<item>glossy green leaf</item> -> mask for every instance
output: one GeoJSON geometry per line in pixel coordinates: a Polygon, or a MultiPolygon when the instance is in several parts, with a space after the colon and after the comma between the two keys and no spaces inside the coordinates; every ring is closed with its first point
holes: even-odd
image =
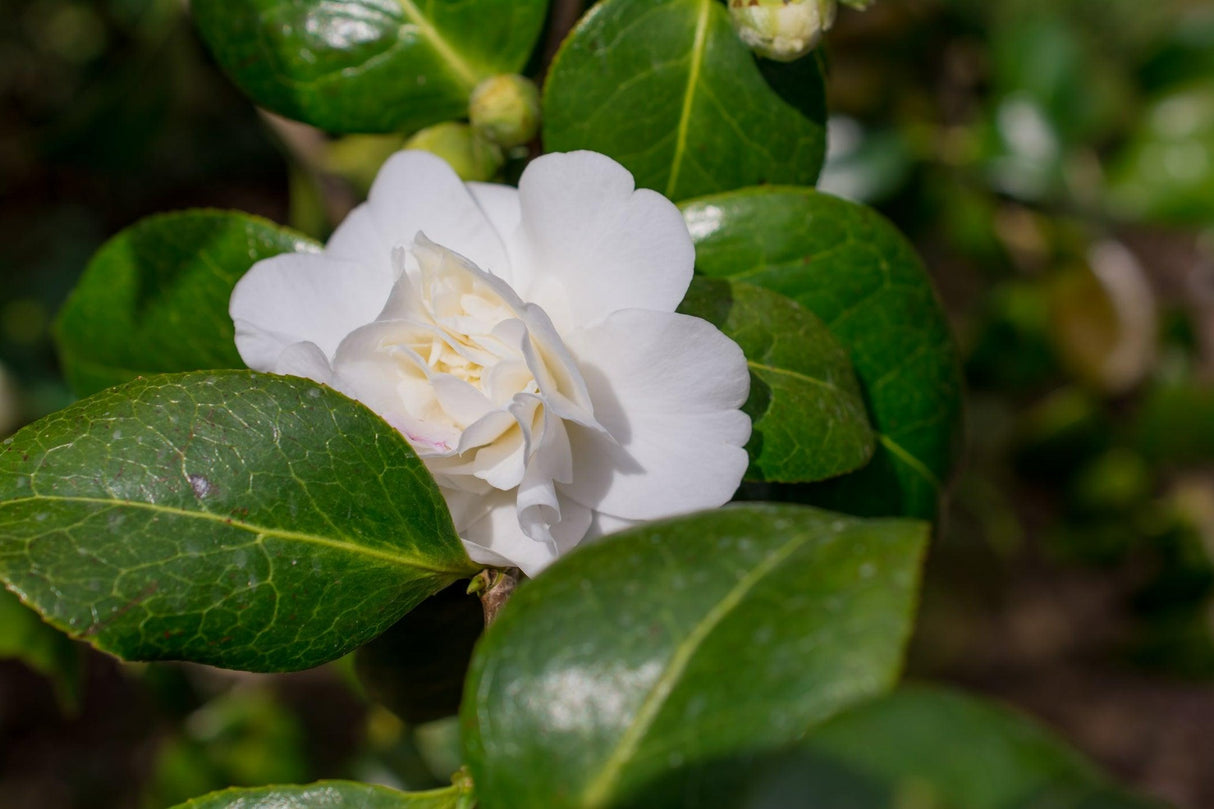
{"type": "Polygon", "coordinates": [[[656,189],[674,200],[764,183],[813,184],[822,168],[825,146],[823,87],[817,61],[811,57],[789,64],[757,61],[734,33],[725,6],[714,0],[607,0],[598,4],[573,31],[554,61],[545,90],[544,144],[549,151],[589,149],[610,155],[631,170],[640,186],[656,189]]]}
{"type": "Polygon", "coordinates": [[[72,388],[80,397],[149,373],[244,367],[234,343],[234,328],[227,309],[233,286],[256,261],[286,252],[318,249],[308,238],[262,219],[238,212],[192,210],[149,217],[121,232],[98,250],[59,316],[56,333],[61,361],[72,388]]]}
{"type": "Polygon", "coordinates": [[[224,70],[253,101],[275,112],[333,132],[371,132],[412,131],[430,124],[466,116],[469,94],[480,81],[493,75],[515,73],[524,66],[543,25],[548,0],[462,0],[458,2],[424,2],[409,0],[196,0],[190,4],[200,33],[224,70]]]}
{"type": "Polygon", "coordinates": [[[747,756],[762,754],[800,738],[810,726],[856,702],[887,690],[896,678],[911,622],[927,525],[911,521],[855,519],[803,507],[749,504],[650,524],[580,548],[519,589],[477,646],[462,708],[466,757],[485,809],[528,807],[713,806],[720,779],[729,777],[720,760],[734,756],[745,774],[747,756]]]}
{"type": "Polygon", "coordinates": [[[51,680],[61,707],[70,712],[78,708],[80,692],[81,661],[80,648],[62,633],[47,624],[33,611],[21,604],[17,596],[0,586],[0,659],[17,659],[51,680]]]}
{"type": "Polygon", "coordinates": [[[1156,804],[1122,793],[1073,750],[1027,718],[1002,707],[972,697],[935,688],[912,687],[840,714],[815,729],[803,745],[755,789],[754,809],[816,805],[854,809],[887,809],[892,806],[913,806],[934,809],[1142,809],[1156,804]]]}
{"type": "Polygon", "coordinates": [[[878,436],[878,449],[869,465],[855,473],[815,486],[812,495],[822,504],[859,514],[933,516],[942,482],[949,478],[960,443],[961,383],[957,353],[946,320],[928,278],[913,249],[891,224],[869,208],[808,189],[773,188],[747,190],[690,201],[683,210],[697,248],[697,270],[704,275],[745,281],[785,294],[821,318],[834,336],[848,348],[878,436]]]}
{"type": "Polygon", "coordinates": [[[402,436],[361,405],[312,381],[240,371],[155,376],[102,392],[27,427],[0,445],[0,577],[54,625],[122,658],[136,660],[181,659],[252,671],[302,669],[335,659],[379,634],[423,599],[476,569],[464,554],[437,486],[402,436]]]}
{"type": "Polygon", "coordinates": [[[742,347],[751,370],[751,393],[744,410],[752,417],[753,431],[747,448],[751,460],[747,479],[789,482],[814,481],[846,473],[866,464],[874,450],[874,437],[848,354],[817,317],[785,296],[746,283],[696,277],[679,310],[709,320],[742,347]]]}
{"type": "Polygon", "coordinates": [[[191,800],[172,809],[470,809],[474,804],[469,793],[457,787],[418,793],[406,793],[376,785],[341,781],[324,781],[306,786],[275,786],[241,789],[229,789],[191,800]]]}

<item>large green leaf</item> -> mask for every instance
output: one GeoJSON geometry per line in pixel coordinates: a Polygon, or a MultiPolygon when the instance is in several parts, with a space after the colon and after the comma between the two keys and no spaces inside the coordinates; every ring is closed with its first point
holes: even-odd
{"type": "Polygon", "coordinates": [[[0,586],[0,659],[16,659],[49,678],[53,684],[60,704],[67,711],[74,711],[78,706],[80,693],[81,648],[62,633],[45,623],[37,614],[20,603],[18,597],[0,586]]]}
{"type": "Polygon", "coordinates": [[[376,785],[341,781],[323,781],[307,786],[275,786],[225,790],[188,801],[172,809],[470,809],[474,804],[469,792],[457,787],[418,793],[406,793],[376,785]]]}
{"type": "Polygon", "coordinates": [[[920,557],[928,527],[909,520],[866,521],[802,507],[750,504],[649,524],[577,550],[519,589],[476,648],[462,708],[466,754],[484,809],[523,807],[716,806],[723,779],[746,774],[748,760],[800,738],[810,726],[846,707],[888,689],[897,675],[915,604],[920,557]],[[727,756],[739,767],[721,766],[727,756]]]}
{"type": "Polygon", "coordinates": [[[849,355],[814,314],[784,296],[747,283],[696,277],[679,310],[709,320],[742,347],[751,370],[751,392],[745,410],[753,420],[753,432],[747,448],[751,459],[747,479],[790,482],[819,480],[849,472],[865,464],[873,454],[874,438],[849,355]]]}
{"type": "Polygon", "coordinates": [[[332,660],[376,636],[421,600],[476,569],[463,552],[439,490],[403,437],[363,406],[311,381],[240,371],[154,376],[102,392],[31,425],[0,445],[0,577],[54,625],[126,660],[182,659],[256,671],[301,669],[332,660]]]}
{"type": "Polygon", "coordinates": [[[316,249],[317,245],[303,236],[256,217],[236,212],[192,210],[149,217],[121,232],[98,250],[59,316],[56,335],[64,370],[76,394],[83,396],[149,373],[244,367],[234,343],[234,328],[227,309],[233,286],[256,261],[282,253],[316,249]]]}
{"type": "Polygon", "coordinates": [[[935,514],[940,488],[952,470],[960,443],[961,383],[957,353],[946,320],[928,278],[914,250],[888,222],[869,208],[808,189],[768,188],[747,190],[689,201],[683,211],[696,244],[697,270],[708,276],[743,280],[787,295],[820,317],[834,336],[849,349],[878,437],[878,448],[870,464],[856,473],[815,486],[812,494],[820,503],[856,513],[874,515],[905,514],[927,518],[935,514]]]}
{"type": "Polygon", "coordinates": [[[193,0],[191,7],[200,32],[223,69],[258,105],[333,132],[371,132],[412,131],[433,123],[466,116],[470,91],[484,78],[517,72],[524,66],[544,22],[548,0],[467,0],[442,2],[411,0],[193,0]]]}
{"type": "Polygon", "coordinates": [[[756,784],[756,794],[749,806],[759,809],[794,806],[846,807],[850,809],[886,809],[892,806],[912,806],[936,809],[1141,809],[1155,804],[1127,795],[1113,786],[1079,755],[1031,721],[1004,708],[960,694],[933,688],[913,687],[847,711],[817,727],[799,749],[756,784]]]}
{"type": "Polygon", "coordinates": [[[733,31],[724,5],[714,0],[606,0],[598,4],[569,36],[554,62],[545,89],[544,143],[549,151],[589,149],[610,155],[631,170],[640,186],[656,189],[675,200],[763,183],[813,184],[824,159],[825,134],[822,78],[815,58],[788,64],[757,62],[733,31]]]}

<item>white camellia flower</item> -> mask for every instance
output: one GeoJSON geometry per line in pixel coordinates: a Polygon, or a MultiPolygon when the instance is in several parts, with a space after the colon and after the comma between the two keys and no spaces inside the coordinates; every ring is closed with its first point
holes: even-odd
{"type": "Polygon", "coordinates": [[[236,286],[230,304],[240,355],[255,370],[307,377],[330,385],[367,405],[405,435],[439,483],[470,557],[483,564],[518,567],[531,576],[579,542],[641,521],[717,506],[731,498],[747,466],[748,417],[739,410],[749,391],[746,359],[737,345],[703,319],[675,313],[692,277],[695,248],[675,205],[653,191],[636,189],[631,174],[609,158],[592,152],[546,155],[529,164],[518,187],[461,182],[445,162],[425,152],[403,151],[388,160],[365,202],[338,227],[323,252],[286,254],[258,262],[236,286]]]}

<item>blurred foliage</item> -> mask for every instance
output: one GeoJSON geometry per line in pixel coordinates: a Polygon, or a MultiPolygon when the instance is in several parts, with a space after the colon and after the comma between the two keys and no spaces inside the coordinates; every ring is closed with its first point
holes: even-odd
{"type": "MultiPolygon", "coordinates": [[[[1009,689],[974,662],[1047,647],[1048,626],[1035,624],[1033,647],[990,635],[970,611],[1015,587],[1013,571],[1095,574],[1112,593],[1097,625],[1081,627],[1098,639],[1097,672],[1131,670],[1207,680],[1214,676],[1214,7],[1202,0],[884,0],[863,14],[844,9],[825,46],[832,125],[823,189],[877,206],[916,242],[932,271],[962,344],[969,387],[969,456],[928,568],[929,589],[912,664],[916,670],[1009,689]]],[[[144,214],[193,206],[237,207],[323,236],[402,138],[387,135],[330,141],[258,115],[209,62],[177,0],[14,0],[0,38],[0,434],[71,401],[49,341],[50,322],[95,248],[144,214]]],[[[17,663],[0,662],[0,729],[0,776],[15,807],[50,805],[157,807],[223,785],[350,776],[420,789],[443,782],[454,766],[451,722],[411,726],[369,700],[341,668],[273,680],[168,666],[126,667],[87,653],[79,716],[63,716],[52,685],[24,678],[17,663]],[[38,767],[35,753],[52,740],[63,747],[55,768],[38,767]],[[110,744],[104,759],[89,759],[101,738],[110,744]]],[[[55,650],[30,661],[63,687],[72,680],[72,657],[55,650]]],[[[1214,796],[1209,783],[1171,794],[1214,796]]]]}
{"type": "Polygon", "coordinates": [[[8,405],[27,421],[63,406],[71,400],[56,366],[48,334],[52,319],[89,257],[105,238],[145,214],[190,206],[238,207],[282,220],[281,188],[286,167],[251,106],[210,66],[177,0],[16,0],[5,8],[6,24],[0,27],[0,279],[0,361],[20,382],[8,405]]]}
{"type": "Polygon", "coordinates": [[[163,743],[158,751],[145,805],[150,809],[174,805],[193,797],[230,786],[250,786],[274,783],[299,783],[309,780],[303,740],[303,730],[297,718],[279,703],[272,693],[263,688],[235,689],[212,700],[187,717],[178,733],[163,743]]]}
{"type": "MultiPolygon", "coordinates": [[[[937,553],[984,542],[1008,564],[1042,557],[1058,567],[1092,568],[1124,581],[1114,619],[1125,623],[1108,659],[1200,678],[1214,677],[1214,486],[1211,482],[1214,384],[1214,9],[1207,3],[1170,0],[1147,4],[1114,0],[1003,0],[999,3],[952,0],[879,5],[862,17],[844,17],[830,44],[833,125],[824,188],[883,207],[925,251],[962,341],[970,390],[970,465],[955,488],[951,520],[937,553]]],[[[920,628],[925,669],[946,664],[931,653],[932,622],[920,628]]]]}

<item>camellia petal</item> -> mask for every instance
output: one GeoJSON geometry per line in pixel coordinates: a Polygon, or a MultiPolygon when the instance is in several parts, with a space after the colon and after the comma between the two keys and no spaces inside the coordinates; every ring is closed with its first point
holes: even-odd
{"type": "Polygon", "coordinates": [[[534,576],[557,557],[555,543],[550,544],[534,540],[525,533],[519,523],[515,498],[509,493],[497,493],[486,496],[488,508],[480,518],[461,529],[460,534],[472,559],[481,563],[493,564],[493,558],[504,558],[528,575],[534,576]]]}
{"type": "Polygon", "coordinates": [[[306,378],[327,384],[331,383],[332,371],[330,363],[324,352],[313,342],[299,342],[287,347],[279,356],[275,373],[306,378]]]}
{"type": "Polygon", "coordinates": [[[596,511],[627,520],[649,520],[720,506],[730,500],[748,466],[748,456],[742,446],[750,432],[750,419],[739,410],[718,413],[685,415],[638,414],[629,421],[629,441],[624,447],[582,427],[570,428],[572,451],[576,461],[574,483],[564,490],[580,503],[591,503],[596,511]]]}
{"type": "Polygon", "coordinates": [[[335,230],[326,245],[325,254],[332,258],[356,264],[366,273],[361,283],[369,296],[383,301],[395,282],[397,275],[392,248],[392,242],[383,235],[376,223],[370,202],[366,202],[353,209],[335,230]]]}
{"type": "Polygon", "coordinates": [[[587,539],[592,539],[632,528],[642,524],[644,520],[630,520],[598,512],[593,512],[593,520],[587,532],[587,539]]]}
{"type": "Polygon", "coordinates": [[[677,413],[715,412],[739,409],[749,394],[749,372],[746,359],[740,348],[714,326],[701,318],[674,313],[629,309],[616,312],[601,323],[574,332],[565,339],[587,381],[597,417],[611,432],[627,428],[616,420],[634,412],[677,413]]]}
{"type": "MultiPolygon", "coordinates": [[[[472,182],[467,184],[467,188],[489,221],[501,238],[508,252],[514,239],[520,228],[522,215],[518,189],[508,186],[489,183],[472,182]]],[[[524,279],[499,273],[499,275],[516,289],[525,288],[524,279]]]]}
{"type": "Polygon", "coordinates": [[[531,263],[531,282],[518,292],[523,298],[542,306],[562,332],[595,322],[620,309],[635,308],[672,312],[683,299],[693,275],[694,249],[676,205],[652,190],[636,189],[631,173],[609,158],[589,151],[547,156],[530,164],[521,178],[519,190],[522,218],[518,260],[531,263]]]}
{"type": "Polygon", "coordinates": [[[434,155],[421,151],[401,151],[385,163],[372,186],[365,206],[381,239],[377,245],[361,244],[360,254],[370,261],[385,254],[390,258],[393,248],[410,243],[418,232],[425,233],[429,239],[450,249],[487,271],[504,278],[510,277],[507,255],[500,235],[466,186],[446,162],[434,155]]]}
{"type": "Polygon", "coordinates": [[[684,315],[638,310],[617,311],[602,323],[571,335],[570,345],[585,376],[595,407],[595,415],[614,441],[583,429],[571,430],[576,467],[573,482],[566,490],[573,498],[604,513],[631,520],[652,518],[718,506],[729,500],[746,469],[748,458],[744,448],[750,433],[750,419],[739,410],[749,393],[749,369],[738,345],[705,320],[684,315]]]}
{"type": "Polygon", "coordinates": [[[231,305],[241,355],[255,369],[302,375],[324,382],[365,403],[408,438],[442,489],[470,557],[484,565],[515,566],[532,576],[583,540],[644,520],[718,505],[730,499],[746,468],[750,421],[741,410],[750,378],[740,349],[707,321],[674,313],[690,282],[695,249],[675,206],[652,191],[636,190],[631,175],[611,159],[587,152],[536,158],[524,174],[520,190],[487,184],[463,184],[434,156],[405,152],[390,159],[373,186],[369,201],[351,214],[322,254],[277,257],[257,264],[235,289],[231,305]]]}
{"type": "MultiPolygon", "coordinates": [[[[468,527],[461,532],[466,551],[475,562],[493,566],[515,566],[528,576],[536,575],[561,554],[572,549],[589,534],[595,514],[592,510],[566,497],[559,496],[560,520],[550,526],[551,542],[537,541],[526,534],[517,520],[517,501],[504,492],[484,496],[464,495],[468,501],[476,500],[478,518],[468,523],[468,527]]],[[[468,514],[463,508],[453,507],[453,515],[468,514]]],[[[609,517],[612,527],[623,524],[609,517]]]]}
{"type": "Polygon", "coordinates": [[[281,255],[258,262],[235,286],[228,310],[235,324],[236,344],[242,358],[251,369],[276,373],[280,354],[290,345],[300,342],[314,342],[327,356],[331,356],[348,333],[374,319],[383,306],[387,290],[367,283],[369,274],[361,264],[334,260],[326,254],[295,253],[281,255]]]}

